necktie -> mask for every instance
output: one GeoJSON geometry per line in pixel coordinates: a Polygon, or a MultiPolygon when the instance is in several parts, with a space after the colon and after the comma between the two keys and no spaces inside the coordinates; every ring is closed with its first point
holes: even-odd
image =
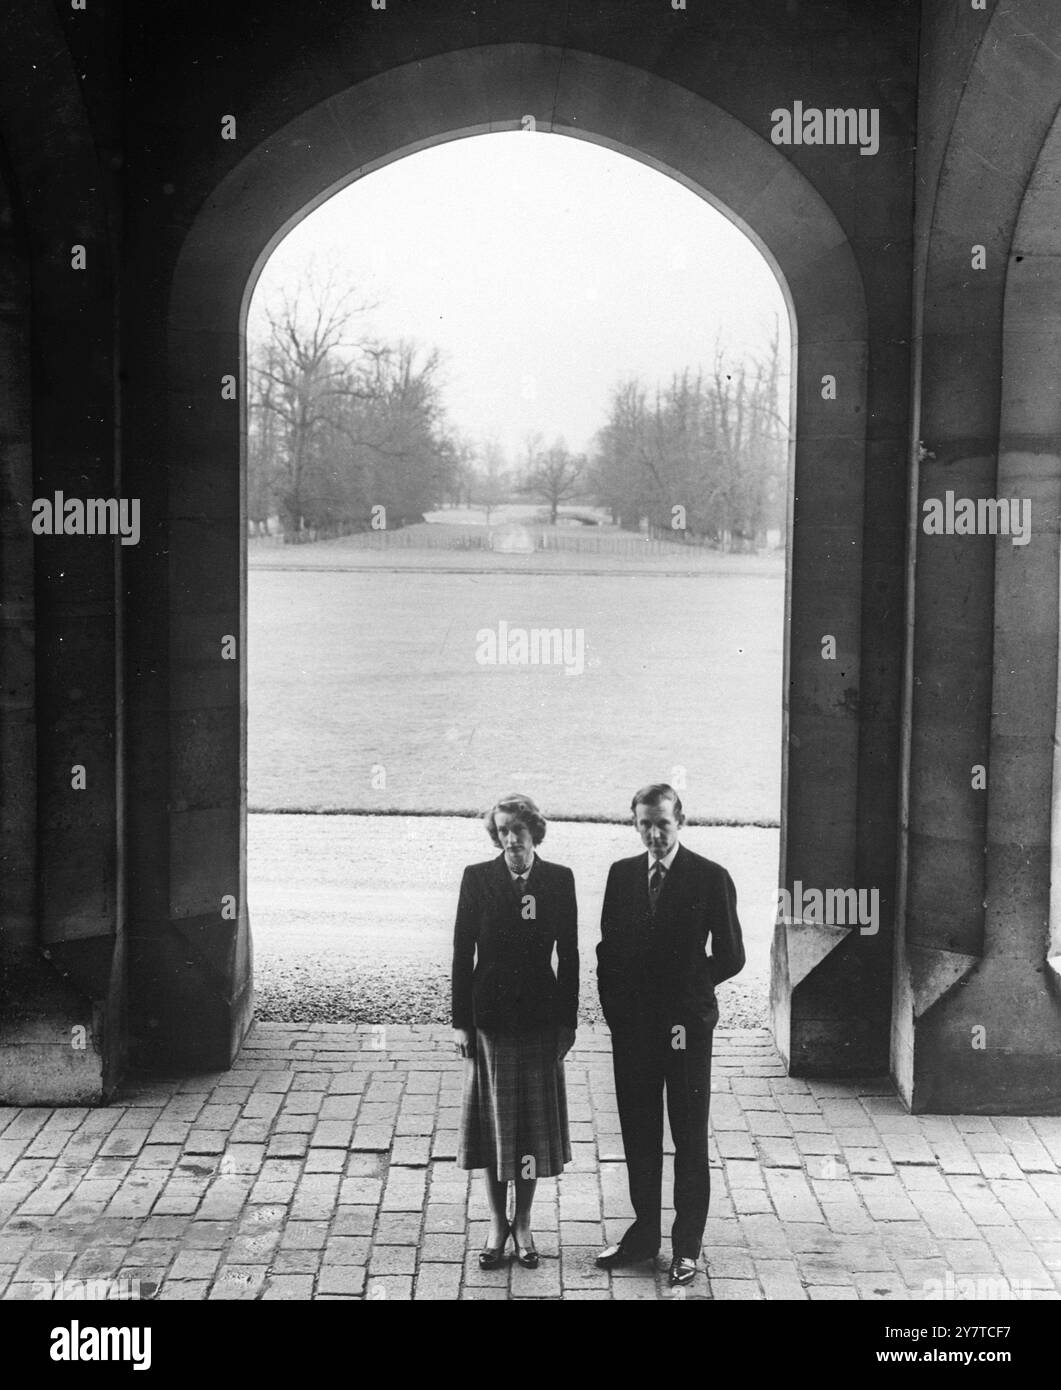
{"type": "Polygon", "coordinates": [[[664,870],[658,861],[650,878],[649,888],[651,909],[655,912],[664,877],[664,870]]]}

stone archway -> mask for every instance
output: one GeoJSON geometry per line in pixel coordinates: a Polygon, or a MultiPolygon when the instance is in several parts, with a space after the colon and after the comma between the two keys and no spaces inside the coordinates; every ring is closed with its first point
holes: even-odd
{"type": "Polygon", "coordinates": [[[915,1111],[1041,1113],[1058,1109],[1058,1024],[1061,1006],[1048,956],[1052,742],[1057,698],[1058,508],[1056,378],[1058,359],[1058,102],[1057,15],[1031,0],[994,10],[985,30],[972,26],[975,35],[948,139],[937,143],[939,167],[926,166],[914,338],[919,341],[914,439],[923,445],[913,464],[901,868],[903,920],[898,931],[891,1067],[901,1093],[915,1111]],[[949,489],[958,497],[1032,499],[1032,543],[1016,547],[1003,537],[923,534],[920,506],[949,489]],[[985,269],[970,269],[977,246],[985,269]],[[1003,173],[995,161],[1004,145],[1003,173]]]}
{"type": "MultiPolygon", "coordinates": [[[[130,996],[140,1060],[182,1066],[227,1065],[249,1021],[252,1002],[244,856],[246,807],[245,538],[241,454],[245,409],[221,398],[221,378],[239,372],[247,303],[257,271],[288,228],[343,185],[390,161],[437,142],[492,130],[520,129],[527,114],[544,130],[607,144],[677,178],[743,228],[773,265],[789,301],[797,363],[793,509],[788,569],[781,881],[855,886],[864,474],[866,453],[868,329],[862,280],[848,239],[825,201],[778,149],[716,106],[676,84],[603,57],[529,44],[505,44],[455,52],[386,71],[307,110],[253,150],[214,189],[183,241],[170,287],[165,415],[168,430],[167,605],[159,616],[169,677],[164,736],[168,748],[163,859],[150,863],[144,846],[133,869],[140,896],[158,904],[153,926],[138,936],[130,963],[130,996]],[[828,374],[839,382],[838,400],[823,400],[821,381],[828,374]],[[824,634],[836,637],[838,661],[820,659],[824,634]],[[225,638],[235,638],[239,660],[223,660],[225,638]],[[239,904],[234,921],[222,913],[225,899],[239,904]]],[[[803,1047],[788,1007],[792,991],[837,943],[834,935],[780,929],[775,945],[774,1023],[785,1055],[803,1047]]],[[[838,1058],[861,1005],[852,997],[831,1023],[838,1058]]]]}

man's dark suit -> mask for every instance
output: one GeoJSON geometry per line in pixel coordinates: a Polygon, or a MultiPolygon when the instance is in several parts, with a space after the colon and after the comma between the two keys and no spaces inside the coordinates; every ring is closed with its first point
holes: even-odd
{"type": "Polygon", "coordinates": [[[489,861],[468,866],[462,879],[455,925],[452,979],[452,1021],[454,1028],[479,1029],[489,1032],[510,1032],[558,1026],[577,1027],[579,972],[575,884],[571,869],[535,857],[522,895],[517,895],[503,854],[489,861]],[[557,950],[557,974],[551,965],[554,943],[557,950]],[[533,917],[524,903],[525,897],[533,900],[533,917]]]}
{"type": "Polygon", "coordinates": [[[714,986],[742,970],[745,956],[732,879],[723,867],[679,845],[652,913],[648,888],[649,856],[645,853],[612,864],[605,893],[598,958],[598,984],[603,1013],[611,1031],[617,1098],[635,1222],[623,1239],[624,1248],[647,1256],[659,1250],[661,1231],[663,1100],[664,1088],[675,1152],[673,1256],[698,1259],[709,1205],[708,1126],[712,1035],[719,1017],[714,986]]]}

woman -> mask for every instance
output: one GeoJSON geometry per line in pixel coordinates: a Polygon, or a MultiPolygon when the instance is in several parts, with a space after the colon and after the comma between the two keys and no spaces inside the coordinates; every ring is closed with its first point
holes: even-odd
{"type": "Polygon", "coordinates": [[[575,1039],[579,995],[576,898],[572,870],[540,859],[536,852],[546,833],[546,822],[530,798],[517,793],[500,800],[483,818],[491,840],[502,852],[494,859],[465,868],[455,924],[452,982],[452,1020],[457,1054],[466,1059],[458,1167],[484,1170],[492,1221],[488,1243],[478,1258],[483,1269],[498,1268],[510,1234],[520,1263],[531,1270],[539,1265],[529,1222],[537,1178],[557,1175],[571,1158],[563,1062],[575,1039]],[[508,1182],[515,1184],[514,1216],[508,1223],[508,1182]],[[558,972],[551,967],[554,944],[557,951],[558,972]]]}

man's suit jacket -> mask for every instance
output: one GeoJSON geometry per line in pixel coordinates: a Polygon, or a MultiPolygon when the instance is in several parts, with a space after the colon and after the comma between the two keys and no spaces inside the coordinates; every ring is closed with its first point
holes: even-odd
{"type": "Polygon", "coordinates": [[[576,1028],[579,993],[579,971],[575,885],[571,868],[546,862],[536,855],[522,895],[517,895],[503,855],[464,869],[455,924],[452,981],[452,1023],[457,1028],[507,1032],[558,1025],[576,1028]],[[534,917],[524,917],[524,898],[532,898],[534,917]],[[559,967],[555,975],[551,963],[555,943],[559,967]]]}
{"type": "Polygon", "coordinates": [[[740,972],[746,960],[737,912],[735,887],[726,869],[681,845],[663,882],[654,917],[650,909],[647,852],[612,864],[609,874],[602,912],[601,941],[597,949],[599,993],[604,1017],[613,1031],[645,1024],[701,1029],[714,1027],[719,1018],[714,986],[740,972]]]}

